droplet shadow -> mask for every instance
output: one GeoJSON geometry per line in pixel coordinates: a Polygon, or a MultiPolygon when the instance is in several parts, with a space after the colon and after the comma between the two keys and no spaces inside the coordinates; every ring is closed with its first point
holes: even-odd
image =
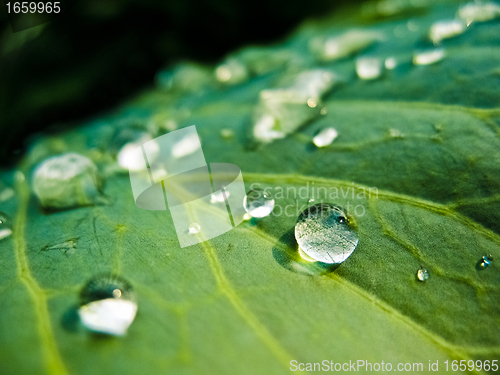
{"type": "Polygon", "coordinates": [[[278,240],[272,250],[274,259],[284,268],[290,271],[301,274],[313,276],[318,276],[328,274],[336,270],[341,264],[328,264],[320,262],[311,262],[304,259],[299,255],[298,249],[298,245],[295,239],[294,228],[292,228],[282,235],[278,240]]]}

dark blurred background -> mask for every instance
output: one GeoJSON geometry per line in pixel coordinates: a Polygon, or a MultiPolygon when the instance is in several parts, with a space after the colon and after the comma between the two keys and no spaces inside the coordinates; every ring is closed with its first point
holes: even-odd
{"type": "Polygon", "coordinates": [[[284,38],[303,19],[332,12],[346,0],[334,2],[326,0],[254,0],[250,1],[204,0],[161,1],[157,0],[80,0],[76,2],[61,1],[61,13],[43,26],[13,33],[4,5],[0,16],[0,165],[12,164],[23,150],[25,140],[28,135],[51,126],[84,118],[110,107],[152,84],[155,74],[161,67],[182,59],[189,59],[206,63],[215,63],[227,53],[239,47],[250,44],[268,44],[284,38]]]}

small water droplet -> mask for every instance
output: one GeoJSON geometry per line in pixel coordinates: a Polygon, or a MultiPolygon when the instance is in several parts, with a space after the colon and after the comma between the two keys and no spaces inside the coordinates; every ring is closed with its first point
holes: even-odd
{"type": "Polygon", "coordinates": [[[232,129],[224,128],[226,129],[221,129],[220,133],[221,137],[225,139],[229,139],[233,137],[234,135],[234,131],[232,129]]]}
{"type": "Polygon", "coordinates": [[[324,108],[321,108],[320,113],[321,115],[325,115],[329,112],[328,111],[326,107],[322,107],[324,108]]]}
{"type": "Polygon", "coordinates": [[[429,277],[429,273],[427,269],[421,268],[417,271],[417,276],[418,280],[422,282],[428,279],[429,277]]]}
{"type": "Polygon", "coordinates": [[[466,26],[462,21],[458,20],[447,20],[435,22],[431,27],[429,33],[429,37],[431,41],[435,44],[439,43],[443,40],[457,36],[461,34],[466,30],[466,26]]]}
{"type": "Polygon", "coordinates": [[[309,98],[307,101],[307,105],[311,108],[315,108],[317,105],[316,101],[312,98],[309,98]]]}
{"type": "Polygon", "coordinates": [[[6,213],[0,212],[0,240],[1,240],[8,237],[12,234],[12,222],[10,218],[6,213]]]}
{"type": "Polygon", "coordinates": [[[197,223],[192,223],[189,227],[189,233],[194,235],[199,233],[201,229],[200,225],[197,223]]]}
{"type": "Polygon", "coordinates": [[[14,190],[11,188],[7,187],[0,192],[0,202],[4,202],[7,201],[12,198],[15,194],[14,190]]]}
{"type": "Polygon", "coordinates": [[[49,158],[40,164],[34,172],[33,183],[33,189],[39,200],[42,206],[49,208],[67,208],[85,205],[94,204],[100,196],[100,190],[101,180],[98,173],[97,168],[91,160],[84,156],[74,153],[69,153],[62,155],[49,158]]]}
{"type": "Polygon", "coordinates": [[[460,7],[458,11],[458,17],[463,20],[468,27],[472,22],[483,22],[492,20],[496,18],[500,17],[500,5],[494,2],[470,2],[460,7]]]}
{"type": "Polygon", "coordinates": [[[316,146],[317,147],[324,147],[329,145],[337,138],[338,134],[338,132],[333,128],[326,128],[321,131],[313,138],[313,142],[316,146]]]}
{"type": "Polygon", "coordinates": [[[375,58],[361,57],[356,60],[356,71],[359,78],[366,80],[372,80],[380,77],[382,73],[382,62],[379,58],[375,58]]]}
{"type": "Polygon", "coordinates": [[[211,197],[211,203],[224,202],[230,195],[230,193],[226,191],[222,192],[223,191],[219,191],[217,192],[212,194],[211,197]]]}
{"type": "Polygon", "coordinates": [[[308,202],[311,203],[315,201],[314,197],[313,199],[312,197],[311,200],[310,198],[308,202]]]}
{"type": "Polygon", "coordinates": [[[428,65],[436,63],[444,59],[445,57],[445,50],[441,48],[439,49],[434,49],[423,51],[419,51],[414,53],[413,60],[414,65],[428,65]]]}
{"type": "Polygon", "coordinates": [[[243,82],[247,80],[249,75],[248,71],[245,65],[236,59],[234,58],[230,58],[216,68],[215,73],[216,77],[219,82],[224,83],[230,85],[238,84],[243,82]]]}
{"type": "Polygon", "coordinates": [[[385,60],[384,65],[386,69],[391,70],[395,69],[397,66],[397,62],[396,58],[392,57],[390,57],[385,60]]]}
{"type": "Polygon", "coordinates": [[[78,310],[78,314],[83,325],[90,331],[117,336],[123,336],[134,319],[137,311],[137,305],[135,301],[135,296],[130,285],[125,280],[113,275],[103,275],[92,279],[85,285],[80,294],[80,307],[78,310]]]}
{"type": "Polygon", "coordinates": [[[350,256],[357,246],[359,239],[355,231],[344,212],[340,207],[329,204],[314,204],[300,214],[295,229],[295,237],[299,246],[305,254],[317,261],[330,264],[343,262],[350,256]]]}
{"type": "Polygon", "coordinates": [[[493,260],[493,259],[492,255],[486,255],[482,257],[479,262],[479,266],[483,269],[484,269],[490,266],[493,260]]]}
{"type": "Polygon", "coordinates": [[[247,213],[253,217],[261,218],[267,216],[271,213],[273,209],[275,204],[274,200],[270,194],[260,189],[251,189],[247,194],[244,199],[243,204],[244,208],[247,212],[247,213]]]}
{"type": "Polygon", "coordinates": [[[403,139],[404,137],[400,130],[396,129],[389,129],[390,136],[393,138],[399,139],[403,139]]]}

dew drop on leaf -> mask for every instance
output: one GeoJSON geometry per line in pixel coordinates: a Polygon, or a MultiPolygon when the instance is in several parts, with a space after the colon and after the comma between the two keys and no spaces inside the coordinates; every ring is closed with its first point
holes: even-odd
{"type": "Polygon", "coordinates": [[[436,63],[444,59],[445,55],[445,53],[444,49],[440,48],[441,49],[434,49],[422,51],[415,52],[414,56],[413,57],[413,61],[414,65],[428,65],[436,63]]]}
{"type": "Polygon", "coordinates": [[[300,214],[295,229],[295,237],[300,249],[309,257],[321,262],[330,264],[337,263],[341,263],[347,259],[355,249],[359,241],[358,236],[341,207],[321,203],[310,206],[300,214]]]}
{"type": "Polygon", "coordinates": [[[427,269],[421,268],[417,271],[417,279],[422,282],[426,281],[429,277],[429,273],[427,269]]]}
{"type": "Polygon", "coordinates": [[[485,255],[480,259],[479,264],[480,268],[484,269],[490,266],[493,260],[493,259],[492,255],[485,255]]]}
{"type": "Polygon", "coordinates": [[[326,128],[318,133],[313,139],[313,143],[314,143],[316,147],[324,147],[329,145],[337,138],[338,134],[338,132],[333,128],[326,128]]]}
{"type": "Polygon", "coordinates": [[[447,20],[435,22],[431,27],[429,33],[429,37],[431,41],[435,44],[439,43],[443,40],[457,36],[463,33],[466,29],[466,25],[462,21],[458,20],[447,20]]]}
{"type": "Polygon", "coordinates": [[[1,240],[8,237],[12,234],[12,222],[9,216],[2,212],[0,212],[0,240],[1,240]]]}
{"type": "Polygon", "coordinates": [[[80,294],[80,305],[78,313],[81,322],[89,331],[105,334],[119,336],[125,335],[128,328],[134,320],[137,310],[137,305],[135,301],[135,296],[129,283],[119,277],[112,275],[106,275],[93,278],[85,285],[80,294]]]}
{"type": "Polygon", "coordinates": [[[199,224],[197,223],[192,223],[189,227],[189,233],[192,234],[196,234],[200,232],[201,228],[199,224]]]}
{"type": "Polygon", "coordinates": [[[272,196],[268,193],[260,189],[251,189],[247,194],[244,199],[243,204],[244,208],[248,214],[254,217],[261,218],[269,215],[272,211],[274,207],[275,202],[272,196]]]}
{"type": "Polygon", "coordinates": [[[35,170],[33,180],[33,189],[43,207],[50,208],[67,208],[85,205],[94,204],[100,196],[100,179],[98,173],[97,168],[91,160],[84,156],[74,153],[69,153],[49,158],[40,164],[35,170]]]}
{"type": "Polygon", "coordinates": [[[379,58],[375,58],[361,57],[356,60],[356,72],[359,78],[366,80],[371,80],[376,79],[380,77],[382,73],[382,62],[379,58]]]}

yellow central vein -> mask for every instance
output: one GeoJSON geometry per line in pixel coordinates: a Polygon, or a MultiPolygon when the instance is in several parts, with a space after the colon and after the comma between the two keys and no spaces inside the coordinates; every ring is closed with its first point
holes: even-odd
{"type": "Polygon", "coordinates": [[[293,358],[269,332],[252,313],[251,313],[238,296],[225,275],[221,265],[212,247],[206,242],[201,242],[213,273],[216,280],[218,287],[221,292],[230,302],[238,313],[253,330],[259,338],[288,370],[290,362],[293,358]]]}
{"type": "Polygon", "coordinates": [[[29,195],[30,194],[23,175],[19,172],[16,176],[16,188],[19,198],[19,205],[15,220],[14,235],[13,235],[18,278],[26,287],[33,302],[38,325],[38,332],[40,336],[43,351],[48,373],[58,375],[66,374],[68,373],[60,356],[52,330],[47,303],[47,297],[34,278],[30,271],[28,259],[26,252],[26,244],[24,236],[24,231],[27,214],[29,195]]]}

